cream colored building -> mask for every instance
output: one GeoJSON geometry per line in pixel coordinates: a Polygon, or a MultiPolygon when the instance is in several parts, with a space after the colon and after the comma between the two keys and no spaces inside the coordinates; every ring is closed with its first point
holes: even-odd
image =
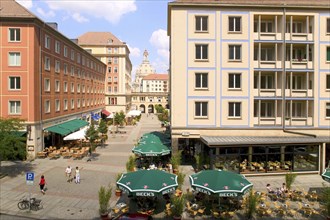
{"type": "Polygon", "coordinates": [[[128,47],[126,43],[121,41],[115,36],[109,32],[88,32],[78,37],[78,44],[86,50],[88,51],[100,60],[107,65],[105,89],[105,103],[107,112],[104,113],[108,114],[110,112],[117,112],[124,111],[125,113],[129,111],[131,107],[131,89],[132,91],[131,77],[132,65],[129,56],[130,52],[128,47]]]}
{"type": "Polygon", "coordinates": [[[328,0],[310,1],[301,1],[221,0],[178,0],[168,4],[168,34],[170,38],[170,83],[171,129],[173,150],[182,149],[188,157],[202,152],[209,157],[211,166],[249,174],[295,171],[293,172],[321,172],[330,156],[330,17],[328,0]]]}

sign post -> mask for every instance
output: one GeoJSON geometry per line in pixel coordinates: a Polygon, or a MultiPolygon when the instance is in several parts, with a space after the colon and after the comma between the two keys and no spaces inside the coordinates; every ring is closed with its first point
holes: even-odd
{"type": "MultiPolygon", "coordinates": [[[[32,186],[34,185],[34,173],[32,172],[27,172],[26,175],[26,181],[27,185],[32,186]]],[[[31,191],[32,187],[30,187],[29,194],[29,210],[31,210],[31,191]]]]}

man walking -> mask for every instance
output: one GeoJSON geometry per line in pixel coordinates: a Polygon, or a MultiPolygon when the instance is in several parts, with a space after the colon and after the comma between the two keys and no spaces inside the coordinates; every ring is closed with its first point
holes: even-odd
{"type": "Polygon", "coordinates": [[[67,178],[67,182],[71,183],[70,182],[72,181],[71,176],[72,172],[72,168],[69,166],[68,166],[65,171],[67,178]]]}

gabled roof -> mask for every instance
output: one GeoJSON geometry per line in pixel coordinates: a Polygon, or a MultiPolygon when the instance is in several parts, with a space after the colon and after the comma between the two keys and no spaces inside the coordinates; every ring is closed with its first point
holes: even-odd
{"type": "Polygon", "coordinates": [[[112,45],[123,46],[127,44],[121,41],[115,36],[110,32],[86,32],[86,33],[78,37],[78,44],[81,45],[103,45],[101,46],[108,45],[112,45]]]}
{"type": "Polygon", "coordinates": [[[36,16],[30,12],[24,7],[22,6],[14,0],[1,0],[0,5],[0,17],[17,18],[36,18],[36,16]]]}
{"type": "Polygon", "coordinates": [[[143,76],[143,80],[168,80],[168,74],[150,74],[144,77],[143,76]]]}

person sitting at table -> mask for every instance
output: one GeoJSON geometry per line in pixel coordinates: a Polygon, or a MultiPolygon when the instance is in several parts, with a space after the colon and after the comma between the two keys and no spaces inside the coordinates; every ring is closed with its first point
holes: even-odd
{"type": "Polygon", "coordinates": [[[288,190],[285,183],[283,183],[280,190],[281,190],[282,194],[289,192],[288,191],[288,190]]]}
{"type": "Polygon", "coordinates": [[[270,193],[274,193],[276,192],[272,189],[270,184],[268,183],[266,186],[266,188],[269,194],[270,193]]]}

